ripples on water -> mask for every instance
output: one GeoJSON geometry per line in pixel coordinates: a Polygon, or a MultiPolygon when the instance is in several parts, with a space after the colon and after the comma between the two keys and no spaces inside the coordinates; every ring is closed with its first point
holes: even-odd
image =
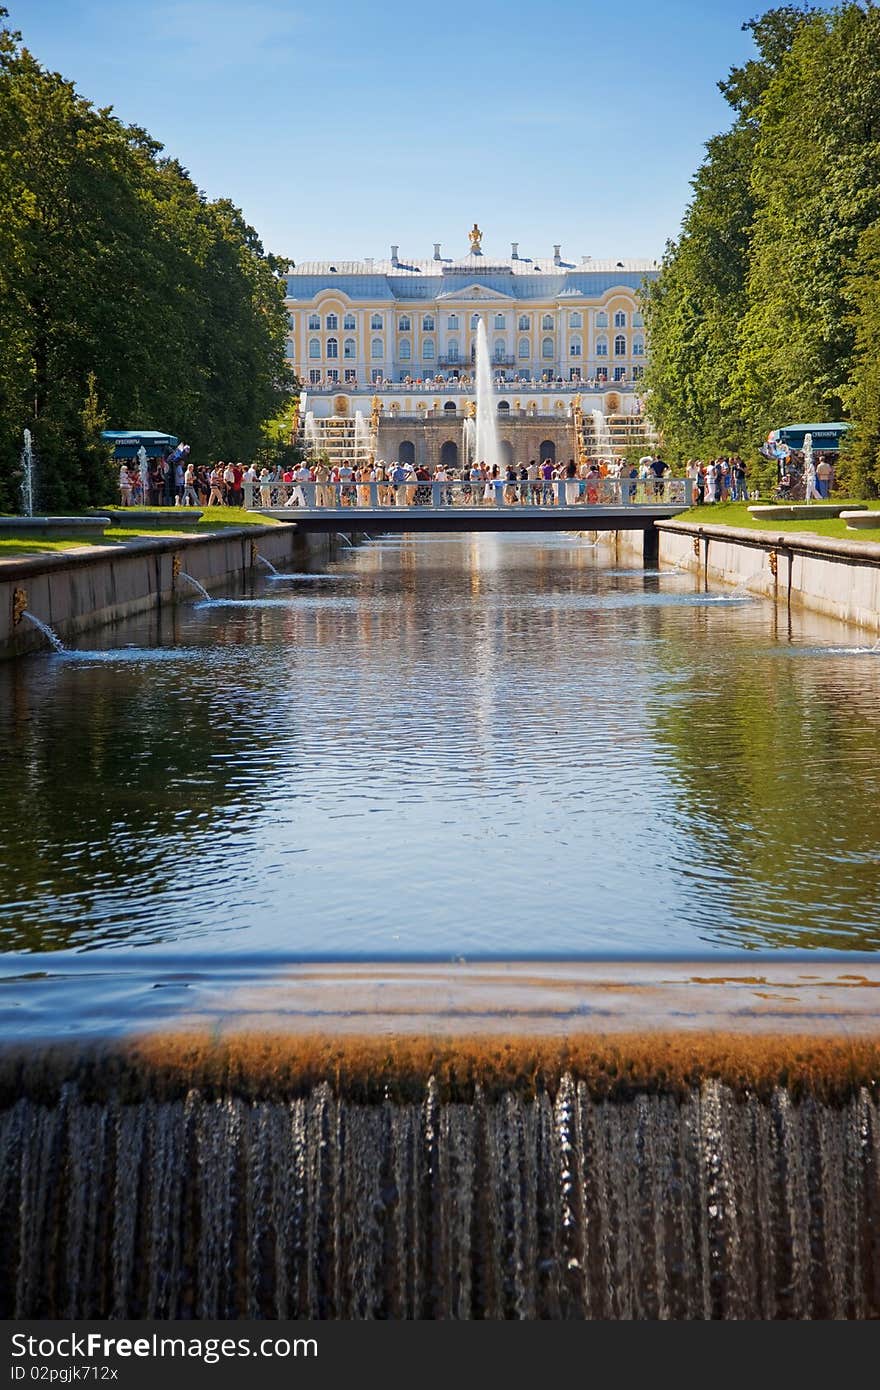
{"type": "Polygon", "coordinates": [[[876,949],[880,941],[880,867],[876,851],[880,668],[862,634],[802,616],[793,635],[771,604],[726,593],[700,594],[694,576],[603,567],[608,554],[560,537],[501,538],[487,535],[381,540],[345,554],[329,576],[261,576],[252,590],[91,634],[70,657],[41,656],[0,669],[3,758],[0,768],[0,931],[7,951],[27,952],[133,944],[211,953],[262,950],[289,957],[696,955],[742,948],[876,949]]]}

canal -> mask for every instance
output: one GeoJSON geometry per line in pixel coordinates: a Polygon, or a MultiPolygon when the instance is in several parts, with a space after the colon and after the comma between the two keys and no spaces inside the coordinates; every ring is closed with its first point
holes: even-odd
{"type": "Polygon", "coordinates": [[[701,593],[695,576],[621,568],[606,548],[561,535],[381,538],[345,552],[324,576],[259,577],[248,590],[84,636],[73,653],[33,656],[0,669],[0,840],[0,935],[12,973],[51,968],[46,954],[140,949],[145,973],[152,959],[268,956],[287,960],[695,958],[754,952],[873,952],[880,944],[880,862],[876,853],[876,810],[880,788],[880,658],[863,636],[806,614],[789,621],[769,603],[726,591],[701,593]]]}

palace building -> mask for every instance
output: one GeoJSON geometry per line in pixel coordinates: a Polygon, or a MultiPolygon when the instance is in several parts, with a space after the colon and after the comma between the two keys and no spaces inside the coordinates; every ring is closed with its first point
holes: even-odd
{"type": "MultiPolygon", "coordinates": [[[[582,397],[592,451],[647,436],[638,389],[648,351],[638,289],[660,273],[657,261],[566,260],[557,244],[549,256],[522,255],[516,242],[505,259],[484,254],[480,229],[473,226],[468,253],[457,259],[443,256],[439,242],[427,261],[401,257],[395,244],[387,260],[309,262],[291,266],[286,278],[290,326],[288,356],[304,386],[303,411],[317,421],[336,418],[335,434],[353,433],[357,412],[381,416],[379,451],[404,455],[432,465],[451,438],[450,427],[467,412],[464,398],[472,391],[477,327],[481,319],[485,326],[498,405],[508,435],[541,435],[535,445],[567,447],[558,436],[571,428],[573,395],[582,397]],[[406,427],[410,419],[420,426],[417,440],[406,427]]],[[[532,441],[509,439],[510,449],[518,458],[532,441]]],[[[316,425],[325,446],[328,428],[316,425]]]]}

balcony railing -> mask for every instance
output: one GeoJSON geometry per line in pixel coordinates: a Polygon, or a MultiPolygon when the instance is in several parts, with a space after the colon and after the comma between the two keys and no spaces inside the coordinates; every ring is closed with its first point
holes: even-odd
{"type": "MultiPolygon", "coordinates": [[[[304,383],[303,389],[308,395],[353,394],[365,395],[393,393],[404,394],[474,394],[473,379],[465,375],[462,379],[442,380],[435,378],[419,379],[408,382],[340,382],[304,383]]],[[[603,381],[592,378],[581,380],[546,380],[530,378],[526,380],[493,381],[493,390],[506,393],[540,393],[544,394],[618,391],[631,392],[639,390],[640,382],[627,379],[603,381]]]]}

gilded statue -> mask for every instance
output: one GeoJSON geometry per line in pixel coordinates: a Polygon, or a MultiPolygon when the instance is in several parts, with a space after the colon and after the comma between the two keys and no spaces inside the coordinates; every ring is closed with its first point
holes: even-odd
{"type": "Polygon", "coordinates": [[[482,232],[475,221],[472,230],[468,233],[472,254],[476,254],[481,253],[481,246],[482,232]]]}

